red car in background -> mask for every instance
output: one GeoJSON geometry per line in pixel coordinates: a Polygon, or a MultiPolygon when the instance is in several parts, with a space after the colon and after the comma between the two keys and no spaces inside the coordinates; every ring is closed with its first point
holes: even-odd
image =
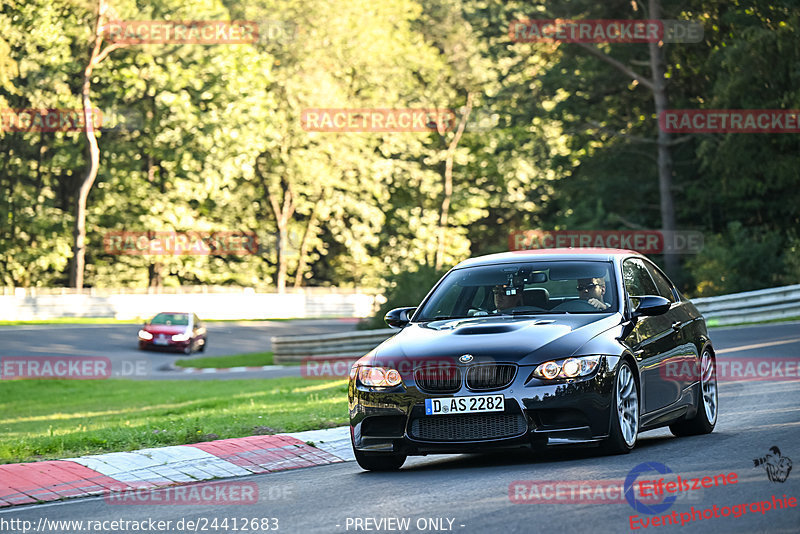
{"type": "Polygon", "coordinates": [[[190,355],[195,349],[201,352],[205,350],[207,338],[206,328],[200,319],[193,313],[177,312],[161,312],[143,325],[138,334],[139,348],[143,350],[153,348],[176,349],[190,355]]]}

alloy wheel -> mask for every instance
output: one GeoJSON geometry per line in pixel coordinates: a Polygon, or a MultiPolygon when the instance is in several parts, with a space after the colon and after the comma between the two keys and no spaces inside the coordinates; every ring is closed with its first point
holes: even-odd
{"type": "Polygon", "coordinates": [[[635,381],[632,373],[627,365],[623,365],[620,369],[617,378],[617,397],[616,401],[619,424],[625,443],[630,447],[634,446],[636,439],[638,430],[639,418],[638,393],[635,381]]]}
{"type": "Polygon", "coordinates": [[[714,361],[709,352],[705,351],[702,356],[701,363],[701,385],[703,400],[707,421],[713,425],[716,421],[717,413],[717,386],[715,366],[714,361]]]}

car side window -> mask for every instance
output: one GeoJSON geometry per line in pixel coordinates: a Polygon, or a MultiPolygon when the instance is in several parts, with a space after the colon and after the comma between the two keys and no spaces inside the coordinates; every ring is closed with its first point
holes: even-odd
{"type": "Polygon", "coordinates": [[[674,293],[672,289],[672,285],[666,277],[656,268],[651,264],[647,262],[646,266],[658,290],[658,294],[663,297],[668,299],[671,302],[676,302],[674,293]]]}
{"type": "Polygon", "coordinates": [[[633,258],[625,260],[623,264],[623,277],[626,290],[629,296],[634,297],[649,295],[660,295],[644,264],[641,260],[633,258]]]}

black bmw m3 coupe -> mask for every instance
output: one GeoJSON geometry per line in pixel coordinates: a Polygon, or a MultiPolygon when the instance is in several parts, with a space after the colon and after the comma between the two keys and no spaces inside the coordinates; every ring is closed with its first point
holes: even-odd
{"type": "Polygon", "coordinates": [[[598,445],[610,453],[628,453],[636,444],[638,433],[667,425],[676,436],[713,432],[717,417],[718,403],[714,353],[703,316],[675,287],[659,268],[641,254],[624,250],[571,248],[504,253],[466,260],[445,274],[417,308],[398,308],[387,313],[385,322],[401,331],[359,359],[350,371],[349,404],[352,443],[357,461],[366,470],[389,470],[401,467],[408,455],[474,452],[494,449],[570,445],[598,445]]]}

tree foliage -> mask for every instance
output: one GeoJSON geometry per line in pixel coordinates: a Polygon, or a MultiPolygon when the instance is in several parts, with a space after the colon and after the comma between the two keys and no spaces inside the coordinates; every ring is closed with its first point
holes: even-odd
{"type": "MultiPolygon", "coordinates": [[[[251,44],[137,44],[113,51],[91,75],[91,102],[105,114],[98,136],[98,176],[87,198],[86,286],[153,286],[191,284],[229,284],[264,287],[315,286],[380,286],[388,289],[392,303],[414,305],[430,284],[416,292],[401,273],[438,273],[469,256],[508,250],[508,233],[525,229],[658,229],[661,223],[656,144],[658,129],[652,93],[575,43],[514,43],[507,35],[510,21],[522,18],[646,18],[645,2],[418,0],[330,2],[319,0],[166,0],[153,4],[116,0],[108,2],[118,20],[249,20],[260,27],[259,41],[251,44]],[[257,254],[242,256],[132,256],[108,254],[102,239],[109,231],[255,231],[261,243],[257,254]],[[303,110],[315,108],[449,108],[465,123],[463,131],[337,133],[304,131],[300,120],[303,110]]],[[[677,229],[703,231],[706,245],[699,254],[682,258],[678,282],[690,295],[708,295],[799,281],[796,227],[800,226],[800,137],[796,134],[676,134],[671,143],[673,196],[677,229]]],[[[703,22],[702,42],[664,45],[669,104],[675,108],[800,109],[800,7],[793,1],[729,0],[661,1],[665,18],[703,22]]],[[[68,286],[76,197],[88,160],[82,131],[12,131],[4,121],[0,138],[0,282],[5,286],[68,286]]],[[[81,109],[81,78],[91,42],[93,3],[80,0],[0,0],[0,109],[81,109]]],[[[597,47],[643,75],[650,76],[647,44],[612,44],[597,47]]]]}

